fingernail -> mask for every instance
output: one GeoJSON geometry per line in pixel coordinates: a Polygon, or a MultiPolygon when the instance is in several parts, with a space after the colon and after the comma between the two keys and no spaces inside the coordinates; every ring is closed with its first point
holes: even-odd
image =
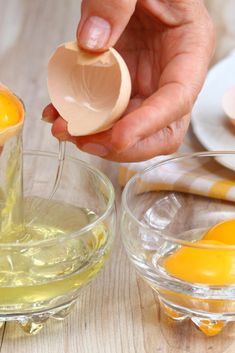
{"type": "Polygon", "coordinates": [[[131,141],[126,141],[124,144],[123,140],[121,144],[120,145],[120,140],[117,141],[117,139],[113,140],[113,137],[111,140],[112,150],[113,148],[116,153],[120,153],[124,152],[134,146],[138,141],[139,140],[135,141],[134,139],[131,141]]]}
{"type": "Polygon", "coordinates": [[[88,49],[101,49],[105,47],[108,42],[111,32],[111,25],[107,21],[100,17],[94,16],[92,16],[87,19],[83,26],[78,39],[81,46],[88,49]]]}
{"type": "Polygon", "coordinates": [[[106,147],[102,145],[93,143],[88,143],[79,148],[83,151],[92,154],[97,155],[101,157],[106,156],[108,153],[108,151],[106,147]]]}
{"type": "Polygon", "coordinates": [[[54,135],[58,140],[63,141],[67,141],[68,139],[68,134],[66,132],[62,132],[60,133],[56,133],[58,134],[54,135]]]}
{"type": "Polygon", "coordinates": [[[54,118],[53,120],[52,118],[48,116],[44,116],[40,119],[45,122],[50,123],[54,122],[54,118]]]}

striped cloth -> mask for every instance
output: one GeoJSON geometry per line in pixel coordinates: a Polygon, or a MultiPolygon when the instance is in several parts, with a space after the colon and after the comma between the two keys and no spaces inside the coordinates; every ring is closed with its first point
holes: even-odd
{"type": "MultiPolygon", "coordinates": [[[[149,173],[139,184],[139,192],[163,190],[171,190],[183,192],[205,196],[213,198],[235,201],[235,171],[225,168],[214,159],[210,158],[204,158],[199,161],[196,159],[191,159],[179,161],[178,163],[170,163],[163,165],[149,173]]],[[[125,163],[120,165],[119,172],[119,182],[123,187],[133,175],[147,167],[169,158],[169,156],[157,157],[144,162],[134,163],[125,163]]],[[[189,131],[179,151],[181,153],[191,153],[203,151],[203,148],[196,139],[191,131],[189,131]]]]}

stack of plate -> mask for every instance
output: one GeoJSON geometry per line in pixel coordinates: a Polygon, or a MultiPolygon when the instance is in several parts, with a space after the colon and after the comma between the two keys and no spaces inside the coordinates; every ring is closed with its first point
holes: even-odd
{"type": "MultiPolygon", "coordinates": [[[[223,110],[222,101],[223,96],[226,90],[232,86],[235,86],[235,55],[231,55],[213,67],[208,74],[207,79],[195,105],[192,115],[192,125],[194,133],[200,142],[207,150],[214,151],[235,151],[235,128],[226,116],[223,110]]],[[[231,169],[235,170],[234,159],[230,162],[228,158],[224,159],[218,159],[218,162],[231,169]]]]}

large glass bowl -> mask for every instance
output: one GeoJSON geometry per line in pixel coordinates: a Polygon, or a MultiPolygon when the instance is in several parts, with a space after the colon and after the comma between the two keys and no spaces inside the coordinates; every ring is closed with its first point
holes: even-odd
{"type": "Polygon", "coordinates": [[[224,233],[219,234],[217,240],[199,242],[213,225],[231,219],[235,219],[235,153],[219,152],[217,153],[199,153],[194,155],[180,156],[156,163],[150,167],[132,177],[124,189],[122,200],[122,214],[121,227],[123,241],[128,255],[138,272],[150,285],[157,292],[162,308],[169,317],[175,320],[183,320],[189,317],[206,335],[216,335],[228,322],[235,320],[235,222],[231,221],[231,227],[224,233]],[[225,237],[229,237],[230,245],[226,244],[225,237]]]}
{"type": "Polygon", "coordinates": [[[48,318],[63,319],[70,311],[78,296],[81,289],[100,271],[109,255],[115,232],[115,218],[114,191],[111,183],[107,177],[90,165],[66,155],[62,169],[58,168],[58,154],[29,151],[24,153],[23,167],[24,197],[22,205],[24,217],[24,230],[20,227],[16,238],[16,232],[9,232],[1,238],[0,247],[0,322],[17,320],[25,331],[29,333],[35,333],[41,328],[48,318]]]}

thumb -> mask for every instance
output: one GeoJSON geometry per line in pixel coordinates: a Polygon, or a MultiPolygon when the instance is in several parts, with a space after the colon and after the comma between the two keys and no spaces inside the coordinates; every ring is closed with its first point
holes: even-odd
{"type": "Polygon", "coordinates": [[[103,51],[114,45],[121,35],[134,12],[137,0],[83,0],[81,8],[81,18],[77,32],[77,38],[79,46],[90,51],[103,51]]]}

